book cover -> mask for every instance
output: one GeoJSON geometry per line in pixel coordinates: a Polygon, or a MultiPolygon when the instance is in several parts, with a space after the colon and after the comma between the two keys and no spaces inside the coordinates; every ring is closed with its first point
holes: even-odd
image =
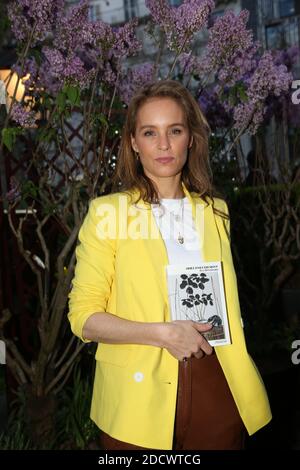
{"type": "Polygon", "coordinates": [[[208,332],[202,334],[212,346],[226,345],[231,343],[226,305],[221,262],[204,262],[195,266],[190,266],[174,264],[166,266],[168,293],[171,316],[171,320],[190,320],[203,323],[210,322],[213,324],[213,328],[208,332]]]}

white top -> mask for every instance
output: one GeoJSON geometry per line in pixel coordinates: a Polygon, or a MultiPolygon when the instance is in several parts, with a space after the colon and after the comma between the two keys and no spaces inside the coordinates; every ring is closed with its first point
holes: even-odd
{"type": "Polygon", "coordinates": [[[196,230],[192,214],[192,207],[187,197],[180,199],[161,199],[162,208],[157,204],[152,204],[152,210],[162,237],[165,243],[169,260],[169,264],[183,264],[198,263],[203,261],[202,254],[200,250],[200,242],[198,233],[196,230]],[[178,240],[178,235],[184,236],[184,243],[180,244],[178,240]]]}

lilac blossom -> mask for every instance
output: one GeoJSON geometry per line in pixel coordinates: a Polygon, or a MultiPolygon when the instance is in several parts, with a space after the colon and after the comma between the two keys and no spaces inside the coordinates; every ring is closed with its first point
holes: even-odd
{"type": "Polygon", "coordinates": [[[114,40],[113,30],[110,25],[106,23],[101,20],[98,20],[94,22],[88,22],[83,29],[82,33],[82,43],[86,45],[93,46],[94,48],[101,49],[102,53],[111,48],[113,44],[114,40]]]}
{"type": "Polygon", "coordinates": [[[42,88],[49,94],[53,96],[55,96],[58,94],[62,87],[62,83],[60,79],[61,78],[57,78],[51,73],[49,73],[49,64],[47,60],[44,60],[41,65],[39,69],[38,80],[37,85],[41,88],[42,88]]]}
{"type": "Polygon", "coordinates": [[[6,194],[6,198],[9,204],[10,203],[11,204],[15,202],[21,195],[21,186],[19,182],[13,177],[11,177],[10,180],[10,185],[9,190],[6,194]]]}
{"type": "Polygon", "coordinates": [[[163,26],[168,25],[171,21],[171,13],[172,9],[169,4],[167,0],[146,0],[145,3],[146,6],[149,10],[155,22],[161,26],[163,26]]]}
{"type": "Polygon", "coordinates": [[[128,56],[135,54],[141,47],[141,43],[135,38],[135,28],[137,24],[137,20],[132,21],[119,28],[112,29],[111,26],[101,21],[91,22],[88,21],[88,0],[82,0],[79,4],[71,8],[64,18],[61,19],[56,29],[56,35],[54,41],[54,48],[44,47],[43,51],[49,66],[49,70],[54,82],[58,81],[62,84],[66,82],[79,85],[81,89],[87,88],[95,77],[97,69],[105,82],[114,85],[117,76],[116,72],[120,69],[119,62],[128,56]]]}
{"type": "Polygon", "coordinates": [[[299,62],[300,56],[300,47],[295,45],[286,49],[280,50],[275,51],[274,54],[275,55],[274,60],[276,65],[284,64],[290,72],[292,70],[293,66],[299,62]]]}
{"type": "Polygon", "coordinates": [[[269,96],[279,97],[284,93],[288,92],[293,78],[292,74],[288,73],[286,65],[275,65],[271,51],[266,51],[259,61],[256,69],[252,76],[248,79],[248,86],[247,93],[248,102],[239,104],[235,109],[234,114],[235,128],[239,129],[245,129],[249,126],[249,132],[255,134],[267,111],[266,101],[269,96]]]}
{"type": "Polygon", "coordinates": [[[38,66],[35,59],[31,57],[32,58],[26,58],[22,68],[20,65],[16,65],[12,66],[12,71],[16,73],[20,79],[24,79],[22,81],[23,84],[25,88],[25,92],[26,94],[31,92],[33,87],[36,86],[37,82],[38,72],[39,67],[38,66]],[[27,80],[24,80],[25,76],[27,80]]]}
{"type": "Polygon", "coordinates": [[[12,106],[11,113],[11,117],[13,121],[14,121],[22,127],[33,127],[35,124],[35,113],[32,111],[27,110],[26,108],[19,103],[14,103],[12,106]]]}
{"type": "Polygon", "coordinates": [[[32,41],[33,44],[44,39],[56,23],[58,19],[62,16],[64,8],[64,0],[18,0],[10,3],[7,8],[8,10],[8,16],[11,22],[13,32],[16,38],[21,41],[27,41],[32,33],[32,41]]]}
{"type": "Polygon", "coordinates": [[[109,61],[106,61],[101,71],[101,80],[109,85],[114,84],[117,82],[119,74],[120,74],[120,68],[117,64],[113,66],[113,63],[109,61]]]}
{"type": "Polygon", "coordinates": [[[146,0],[146,6],[149,10],[155,22],[159,24],[164,29],[166,36],[167,44],[170,49],[176,51],[183,51],[187,50],[189,46],[194,34],[203,28],[207,26],[210,13],[215,9],[215,4],[213,0],[186,0],[178,7],[171,7],[166,0],[146,0]]]}
{"type": "Polygon", "coordinates": [[[82,0],[76,5],[72,6],[60,20],[56,27],[56,32],[53,43],[54,47],[66,51],[73,51],[77,48],[79,44],[83,45],[83,37],[86,33],[86,37],[90,38],[90,29],[88,25],[88,18],[89,4],[88,0],[82,0]]]}
{"type": "Polygon", "coordinates": [[[110,85],[114,85],[116,78],[121,67],[121,61],[140,50],[142,46],[135,36],[135,28],[138,24],[136,19],[118,28],[114,28],[100,20],[93,22],[89,21],[88,13],[89,9],[89,0],[81,0],[78,4],[71,7],[62,15],[64,0],[20,0],[19,2],[13,1],[9,9],[13,30],[18,40],[27,40],[34,25],[37,30],[34,37],[34,41],[49,38],[53,39],[42,46],[42,60],[39,66],[34,58],[27,58],[21,70],[20,64],[15,66],[15,70],[21,78],[30,73],[29,79],[25,83],[26,91],[43,89],[54,95],[67,83],[77,85],[82,89],[86,89],[95,78],[97,73],[110,85]]]}
{"type": "Polygon", "coordinates": [[[69,53],[69,55],[65,57],[58,49],[52,49],[48,47],[43,47],[43,53],[45,57],[49,64],[49,69],[51,73],[52,78],[55,79],[63,85],[63,83],[67,82],[70,84],[79,85],[83,89],[88,87],[90,82],[94,75],[95,71],[94,69],[87,71],[82,60],[75,54],[69,53]]]}
{"type": "Polygon", "coordinates": [[[100,20],[91,23],[88,18],[89,3],[88,0],[81,0],[80,4],[71,7],[65,16],[61,19],[57,25],[55,38],[53,43],[55,48],[66,52],[71,51],[73,52],[78,49],[86,47],[98,49],[98,55],[102,53],[106,49],[110,49],[114,43],[114,38],[111,26],[100,20]]]}
{"type": "Polygon", "coordinates": [[[208,25],[208,20],[209,16],[216,6],[213,0],[185,0],[179,7],[173,8],[174,22],[174,30],[168,32],[169,42],[179,49],[186,49],[194,35],[197,32],[208,25]]]}
{"type": "Polygon", "coordinates": [[[118,87],[121,98],[124,102],[128,105],[132,97],[136,91],[140,88],[153,80],[154,68],[154,64],[150,63],[143,63],[130,68],[126,72],[123,76],[118,87]]]}
{"type": "Polygon", "coordinates": [[[217,78],[223,83],[231,85],[242,78],[245,74],[253,69],[256,64],[255,59],[255,55],[259,46],[258,42],[253,42],[253,31],[245,29],[249,16],[248,10],[242,10],[237,16],[233,11],[229,10],[222,16],[216,19],[213,26],[209,30],[209,38],[205,54],[202,60],[202,64],[197,65],[203,74],[215,73],[217,78]]]}
{"type": "Polygon", "coordinates": [[[230,115],[222,104],[217,93],[216,88],[211,90],[204,90],[200,97],[198,101],[202,111],[205,115],[211,128],[214,129],[218,129],[229,127],[231,123],[231,119],[230,115]]]}
{"type": "Polygon", "coordinates": [[[184,53],[180,54],[178,58],[178,62],[181,68],[184,75],[187,74],[197,74],[201,73],[202,67],[203,69],[202,59],[192,54],[191,50],[189,53],[184,53]]]}
{"type": "Polygon", "coordinates": [[[135,35],[135,29],[138,24],[137,17],[115,31],[114,32],[114,43],[112,53],[115,58],[120,59],[133,55],[139,51],[142,47],[141,41],[138,41],[135,35]]]}

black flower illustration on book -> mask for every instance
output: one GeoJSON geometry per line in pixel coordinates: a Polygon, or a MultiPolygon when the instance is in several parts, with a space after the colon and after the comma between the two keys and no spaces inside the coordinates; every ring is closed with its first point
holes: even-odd
{"type": "Polygon", "coordinates": [[[215,295],[214,286],[212,276],[210,279],[204,272],[198,274],[194,273],[190,275],[185,274],[181,274],[178,280],[178,284],[179,290],[184,291],[186,297],[179,296],[181,302],[181,306],[185,308],[184,318],[199,321],[209,321],[213,324],[213,329],[203,335],[208,339],[216,339],[224,336],[224,331],[222,323],[222,319],[219,310],[218,300],[215,295]],[[215,309],[219,314],[210,315],[208,319],[205,313],[207,306],[215,307],[215,309]],[[198,292],[202,291],[212,288],[212,292],[198,292]],[[211,281],[209,285],[205,284],[211,281]]]}
{"type": "MultiPolygon", "coordinates": [[[[205,306],[209,305],[213,306],[213,302],[212,293],[201,293],[201,295],[196,291],[200,289],[203,290],[205,289],[205,284],[210,280],[205,273],[198,274],[194,273],[190,275],[183,274],[180,276],[181,282],[179,286],[181,290],[185,290],[186,295],[187,293],[187,298],[181,298],[182,305],[190,309],[198,306],[202,303],[204,307],[205,306]]],[[[199,308],[196,308],[196,310],[200,315],[201,309],[199,312],[199,308]]],[[[201,314],[199,319],[203,319],[201,314]]]]}
{"type": "Polygon", "coordinates": [[[209,281],[209,279],[206,275],[205,273],[199,273],[201,274],[194,273],[189,276],[185,274],[183,274],[179,277],[183,280],[182,281],[179,288],[184,289],[187,285],[191,288],[198,288],[198,287],[203,290],[205,289],[205,283],[209,281]]]}
{"type": "Polygon", "coordinates": [[[192,288],[188,288],[186,291],[187,294],[189,294],[187,299],[182,299],[182,305],[185,305],[190,308],[198,305],[201,303],[205,305],[213,305],[212,294],[207,294],[203,293],[200,298],[199,294],[194,295],[192,294],[193,290],[192,288]]]}

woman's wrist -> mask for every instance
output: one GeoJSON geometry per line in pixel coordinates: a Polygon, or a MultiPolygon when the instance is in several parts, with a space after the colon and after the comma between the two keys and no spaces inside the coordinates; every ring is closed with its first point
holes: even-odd
{"type": "Polygon", "coordinates": [[[155,346],[157,346],[161,348],[166,348],[168,343],[168,336],[169,324],[166,322],[155,323],[155,334],[156,342],[155,346]]]}

